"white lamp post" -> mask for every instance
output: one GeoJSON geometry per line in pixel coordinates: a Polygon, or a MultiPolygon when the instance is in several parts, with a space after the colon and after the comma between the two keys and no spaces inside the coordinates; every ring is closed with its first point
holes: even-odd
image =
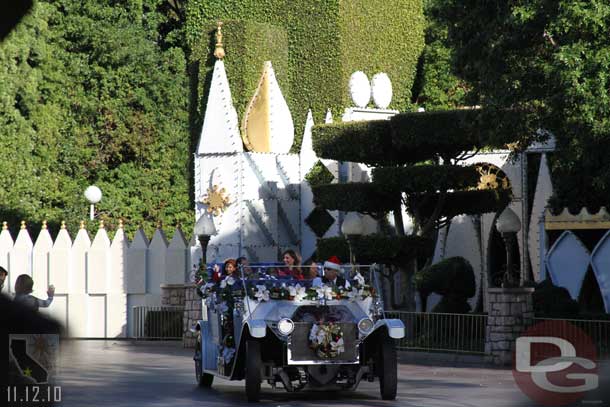
{"type": "Polygon", "coordinates": [[[217,233],[213,220],[209,214],[205,213],[200,216],[196,223],[194,227],[194,233],[198,238],[199,241],[202,248],[202,262],[204,265],[207,264],[207,257],[206,259],[207,248],[210,238],[217,233]]]}
{"type": "Polygon", "coordinates": [[[353,265],[355,262],[355,257],[353,251],[353,239],[357,236],[361,236],[364,232],[364,226],[362,220],[359,215],[355,212],[349,212],[346,217],[345,217],[341,227],[341,232],[347,237],[350,254],[350,263],[353,265]]]}
{"type": "MultiPolygon", "coordinates": [[[[513,269],[513,258],[512,254],[513,250],[514,242],[516,238],[516,234],[521,230],[521,223],[517,215],[508,207],[506,207],[497,219],[496,222],[496,227],[505,242],[506,250],[506,266],[507,270],[505,275],[504,284],[508,286],[513,286],[517,284],[513,279],[512,273],[513,269]]],[[[521,283],[523,283],[523,278],[521,275],[521,283]]]]}
{"type": "Polygon", "coordinates": [[[95,210],[94,206],[101,201],[102,197],[102,191],[96,185],[92,185],[87,187],[84,193],[85,198],[90,202],[90,220],[94,220],[95,210]]]}

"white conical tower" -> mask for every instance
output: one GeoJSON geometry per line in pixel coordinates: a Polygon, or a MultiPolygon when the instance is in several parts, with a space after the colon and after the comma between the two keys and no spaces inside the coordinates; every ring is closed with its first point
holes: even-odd
{"type": "Polygon", "coordinates": [[[229,85],[222,56],[224,58],[224,51],[219,52],[222,48],[222,41],[221,24],[219,23],[216,36],[217,40],[215,55],[218,59],[215,63],[210,88],[201,134],[197,151],[200,154],[226,153],[243,152],[243,148],[242,141],[240,136],[237,113],[233,104],[229,85]]]}

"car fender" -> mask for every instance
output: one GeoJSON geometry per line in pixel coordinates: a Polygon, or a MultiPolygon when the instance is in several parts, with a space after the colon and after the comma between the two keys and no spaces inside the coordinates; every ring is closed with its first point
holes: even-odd
{"type": "Polygon", "coordinates": [[[265,321],[257,319],[250,319],[246,321],[246,325],[248,328],[250,335],[254,338],[264,338],[266,335],[267,325],[265,321]]]}
{"type": "Polygon", "coordinates": [[[405,326],[403,322],[399,319],[379,319],[376,323],[372,332],[374,332],[383,327],[386,327],[389,337],[396,339],[400,339],[405,337],[405,326]]]}

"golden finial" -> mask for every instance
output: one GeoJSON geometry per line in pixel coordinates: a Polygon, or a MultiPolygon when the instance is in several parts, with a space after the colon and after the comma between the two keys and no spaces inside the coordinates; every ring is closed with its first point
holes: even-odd
{"type": "Polygon", "coordinates": [[[8,230],[8,223],[5,221],[3,221],[2,224],[2,230],[8,230]]]}
{"type": "Polygon", "coordinates": [[[156,224],[156,228],[159,229],[163,228],[162,227],[162,221],[160,220],[158,220],[156,224]]]}
{"type": "Polygon", "coordinates": [[[60,229],[65,230],[66,228],[66,222],[63,220],[62,219],[60,229]]]}
{"type": "Polygon", "coordinates": [[[43,220],[42,224],[42,228],[43,230],[47,230],[47,220],[43,220]]]}
{"type": "Polygon", "coordinates": [[[103,229],[105,228],[104,221],[105,220],[100,220],[99,223],[99,229],[103,229]]]}
{"type": "Polygon", "coordinates": [[[215,35],[216,39],[216,43],[214,52],[214,56],[218,59],[221,60],[225,57],[225,53],[223,45],[223,38],[222,31],[221,31],[223,23],[220,21],[218,21],[217,26],[216,34],[215,35]]]}
{"type": "Polygon", "coordinates": [[[118,225],[119,226],[117,227],[122,229],[124,227],[123,220],[121,219],[119,219],[118,225]]]}
{"type": "Polygon", "coordinates": [[[85,229],[85,221],[83,220],[80,221],[80,227],[78,228],[82,229],[85,229]]]}
{"type": "Polygon", "coordinates": [[[26,229],[26,222],[23,220],[22,219],[20,229],[22,230],[26,229]]]}

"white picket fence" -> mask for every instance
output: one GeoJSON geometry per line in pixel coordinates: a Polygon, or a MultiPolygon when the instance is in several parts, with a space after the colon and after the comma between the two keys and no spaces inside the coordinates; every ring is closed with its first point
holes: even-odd
{"type": "Polygon", "coordinates": [[[88,231],[82,226],[73,240],[66,229],[62,227],[54,241],[48,230],[43,227],[34,243],[24,223],[14,241],[5,224],[0,234],[0,265],[9,271],[2,293],[12,295],[16,278],[22,274],[29,274],[34,280],[34,295],[45,300],[48,284],[54,285],[56,290],[54,301],[50,307],[40,311],[48,313],[63,323],[70,337],[107,338],[133,336],[131,310],[136,306],[161,306],[161,284],[182,284],[189,278],[194,262],[198,261],[201,255],[199,247],[191,247],[181,230],[177,228],[169,243],[162,229],[157,229],[150,242],[142,230],[137,231],[132,242],[125,236],[123,229],[119,227],[111,240],[102,225],[91,241],[88,231]]]}

